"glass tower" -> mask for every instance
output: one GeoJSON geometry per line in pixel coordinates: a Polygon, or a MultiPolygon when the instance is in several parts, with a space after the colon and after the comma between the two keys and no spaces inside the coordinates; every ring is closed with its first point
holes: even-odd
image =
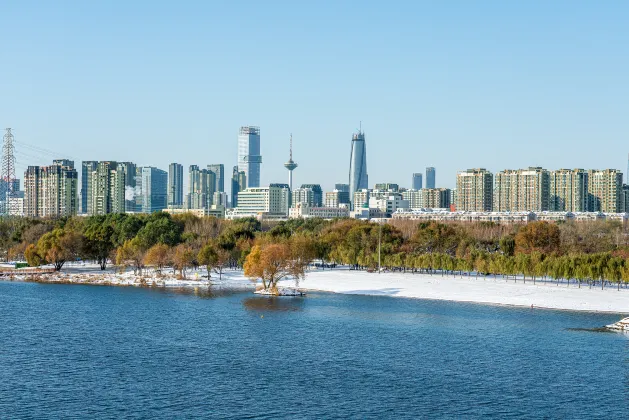
{"type": "Polygon", "coordinates": [[[366,148],[364,132],[360,131],[353,135],[350,159],[349,180],[349,195],[352,200],[355,191],[369,188],[368,187],[368,180],[366,154],[366,148]]]}
{"type": "Polygon", "coordinates": [[[254,188],[260,186],[260,171],[262,159],[260,153],[260,128],[252,126],[242,126],[240,130],[238,138],[238,166],[239,172],[244,172],[246,177],[247,188],[254,188]]]}
{"type": "Polygon", "coordinates": [[[436,175],[435,168],[433,167],[427,167],[426,170],[426,188],[433,189],[437,187],[435,187],[436,183],[435,181],[436,175]]]}

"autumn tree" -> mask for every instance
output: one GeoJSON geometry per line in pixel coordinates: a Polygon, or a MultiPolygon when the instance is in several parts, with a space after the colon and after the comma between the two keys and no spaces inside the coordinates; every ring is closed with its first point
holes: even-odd
{"type": "Polygon", "coordinates": [[[45,260],[38,252],[37,247],[33,244],[29,244],[26,248],[24,252],[25,257],[28,264],[32,267],[37,267],[43,264],[45,260]]]}
{"type": "Polygon", "coordinates": [[[125,267],[132,266],[135,275],[141,275],[144,267],[144,262],[146,251],[137,237],[133,239],[125,241],[123,245],[117,249],[116,256],[116,264],[125,267]]]}
{"type": "Polygon", "coordinates": [[[185,244],[181,244],[174,248],[173,253],[172,259],[173,263],[173,267],[177,270],[179,270],[181,278],[186,279],[186,270],[192,266],[194,262],[195,258],[195,254],[192,248],[185,244]]]}
{"type": "Polygon", "coordinates": [[[251,251],[247,257],[244,266],[244,271],[245,275],[255,282],[262,280],[263,289],[278,294],[277,283],[284,278],[291,276],[297,281],[305,276],[305,266],[303,262],[295,259],[287,242],[280,243],[271,243],[263,245],[254,245],[251,251]]]}
{"type": "Polygon", "coordinates": [[[515,249],[517,253],[524,253],[529,254],[536,251],[547,255],[559,251],[560,243],[560,232],[558,226],[553,223],[549,223],[544,221],[529,223],[521,228],[515,236],[515,249]]]}
{"type": "Polygon", "coordinates": [[[165,244],[156,244],[149,249],[144,257],[144,264],[147,266],[154,266],[157,272],[161,273],[164,267],[169,264],[170,260],[170,247],[165,244]]]}
{"type": "Polygon", "coordinates": [[[60,271],[63,266],[68,260],[72,260],[78,257],[81,247],[81,235],[76,232],[71,231],[67,231],[61,228],[57,228],[52,231],[45,234],[40,238],[37,244],[37,253],[47,262],[54,265],[56,271],[60,271]]]}

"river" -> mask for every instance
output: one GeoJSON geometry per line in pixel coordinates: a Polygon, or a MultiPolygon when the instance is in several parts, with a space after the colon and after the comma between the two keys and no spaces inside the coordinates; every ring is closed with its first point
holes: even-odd
{"type": "Polygon", "coordinates": [[[279,298],[255,297],[250,291],[193,289],[155,289],[0,282],[0,411],[2,418],[254,418],[266,419],[289,418],[477,418],[490,416],[502,418],[625,418],[629,412],[629,335],[584,331],[619,320],[621,315],[532,309],[399,298],[312,293],[304,298],[279,298]]]}

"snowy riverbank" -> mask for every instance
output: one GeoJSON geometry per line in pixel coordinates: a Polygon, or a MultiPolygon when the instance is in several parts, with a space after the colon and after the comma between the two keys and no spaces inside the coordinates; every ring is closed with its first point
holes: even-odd
{"type": "MultiPolygon", "coordinates": [[[[629,290],[612,287],[590,289],[583,283],[580,289],[576,284],[537,282],[518,280],[488,277],[468,277],[397,273],[371,273],[338,268],[333,270],[313,270],[308,272],[305,280],[300,282],[299,289],[323,291],[346,294],[373,295],[480,303],[556,309],[624,313],[629,315],[629,290]]],[[[69,265],[58,274],[35,276],[14,276],[14,280],[53,283],[154,287],[193,287],[212,286],[234,288],[254,291],[255,287],[240,271],[225,271],[221,279],[214,273],[208,282],[205,270],[189,271],[187,280],[179,280],[169,268],[162,276],[147,270],[143,276],[135,276],[131,270],[121,274],[112,268],[103,272],[95,265],[69,265]]],[[[279,283],[284,287],[294,287],[294,281],[288,280],[279,283]]]]}
{"type": "MultiPolygon", "coordinates": [[[[629,313],[629,289],[616,290],[613,286],[604,289],[596,288],[589,289],[584,283],[580,289],[577,284],[537,282],[518,280],[488,277],[466,277],[419,274],[389,273],[369,273],[362,271],[352,271],[344,269],[337,269],[328,271],[312,271],[307,274],[306,280],[300,282],[300,288],[347,294],[374,295],[481,303],[543,308],[586,311],[629,313]]],[[[284,286],[293,282],[283,282],[284,286]]]]}

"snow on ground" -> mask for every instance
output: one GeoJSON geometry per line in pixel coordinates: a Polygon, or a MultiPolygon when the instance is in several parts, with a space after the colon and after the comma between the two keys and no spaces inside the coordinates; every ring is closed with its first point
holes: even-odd
{"type": "Polygon", "coordinates": [[[219,275],[213,272],[208,282],[206,269],[188,270],[186,279],[179,279],[172,269],[165,269],[161,275],[153,270],[144,270],[142,275],[136,275],[129,269],[122,273],[114,267],[109,267],[102,272],[97,264],[89,264],[75,263],[73,264],[66,264],[60,272],[52,274],[36,275],[15,275],[12,279],[22,281],[37,281],[49,283],[85,284],[94,285],[133,286],[168,287],[195,287],[212,285],[225,287],[253,289],[254,285],[244,277],[242,271],[226,270],[219,281],[219,275]]]}
{"type": "MultiPolygon", "coordinates": [[[[402,273],[373,273],[338,268],[331,270],[311,270],[299,285],[300,289],[362,295],[374,295],[520,306],[572,310],[624,313],[629,314],[629,290],[612,287],[590,289],[585,283],[579,288],[574,282],[569,286],[565,283],[555,284],[518,280],[488,277],[468,277],[402,273]]],[[[121,274],[112,267],[102,272],[96,264],[66,264],[60,273],[38,276],[40,281],[79,284],[170,287],[189,287],[212,286],[254,290],[256,286],[239,271],[225,270],[221,280],[213,272],[209,283],[204,269],[188,271],[187,280],[179,280],[170,268],[160,275],[152,271],[145,271],[142,276],[136,276],[130,269],[121,274]]],[[[38,281],[34,276],[14,276],[15,280],[38,281]]],[[[295,287],[294,280],[284,280],[279,285],[283,287],[295,287]]]]}
{"type": "MultiPolygon", "coordinates": [[[[527,281],[526,285],[521,278],[514,282],[513,278],[506,280],[500,277],[495,278],[447,276],[422,274],[386,273],[369,273],[362,271],[351,271],[344,268],[324,271],[309,271],[305,280],[300,281],[300,288],[347,294],[375,295],[494,304],[572,310],[629,313],[629,290],[625,289],[618,290],[614,287],[607,287],[603,291],[600,287],[589,289],[585,283],[580,288],[574,283],[569,286],[565,283],[556,284],[527,281]]],[[[294,281],[283,281],[282,286],[294,285],[294,281]]]]}

